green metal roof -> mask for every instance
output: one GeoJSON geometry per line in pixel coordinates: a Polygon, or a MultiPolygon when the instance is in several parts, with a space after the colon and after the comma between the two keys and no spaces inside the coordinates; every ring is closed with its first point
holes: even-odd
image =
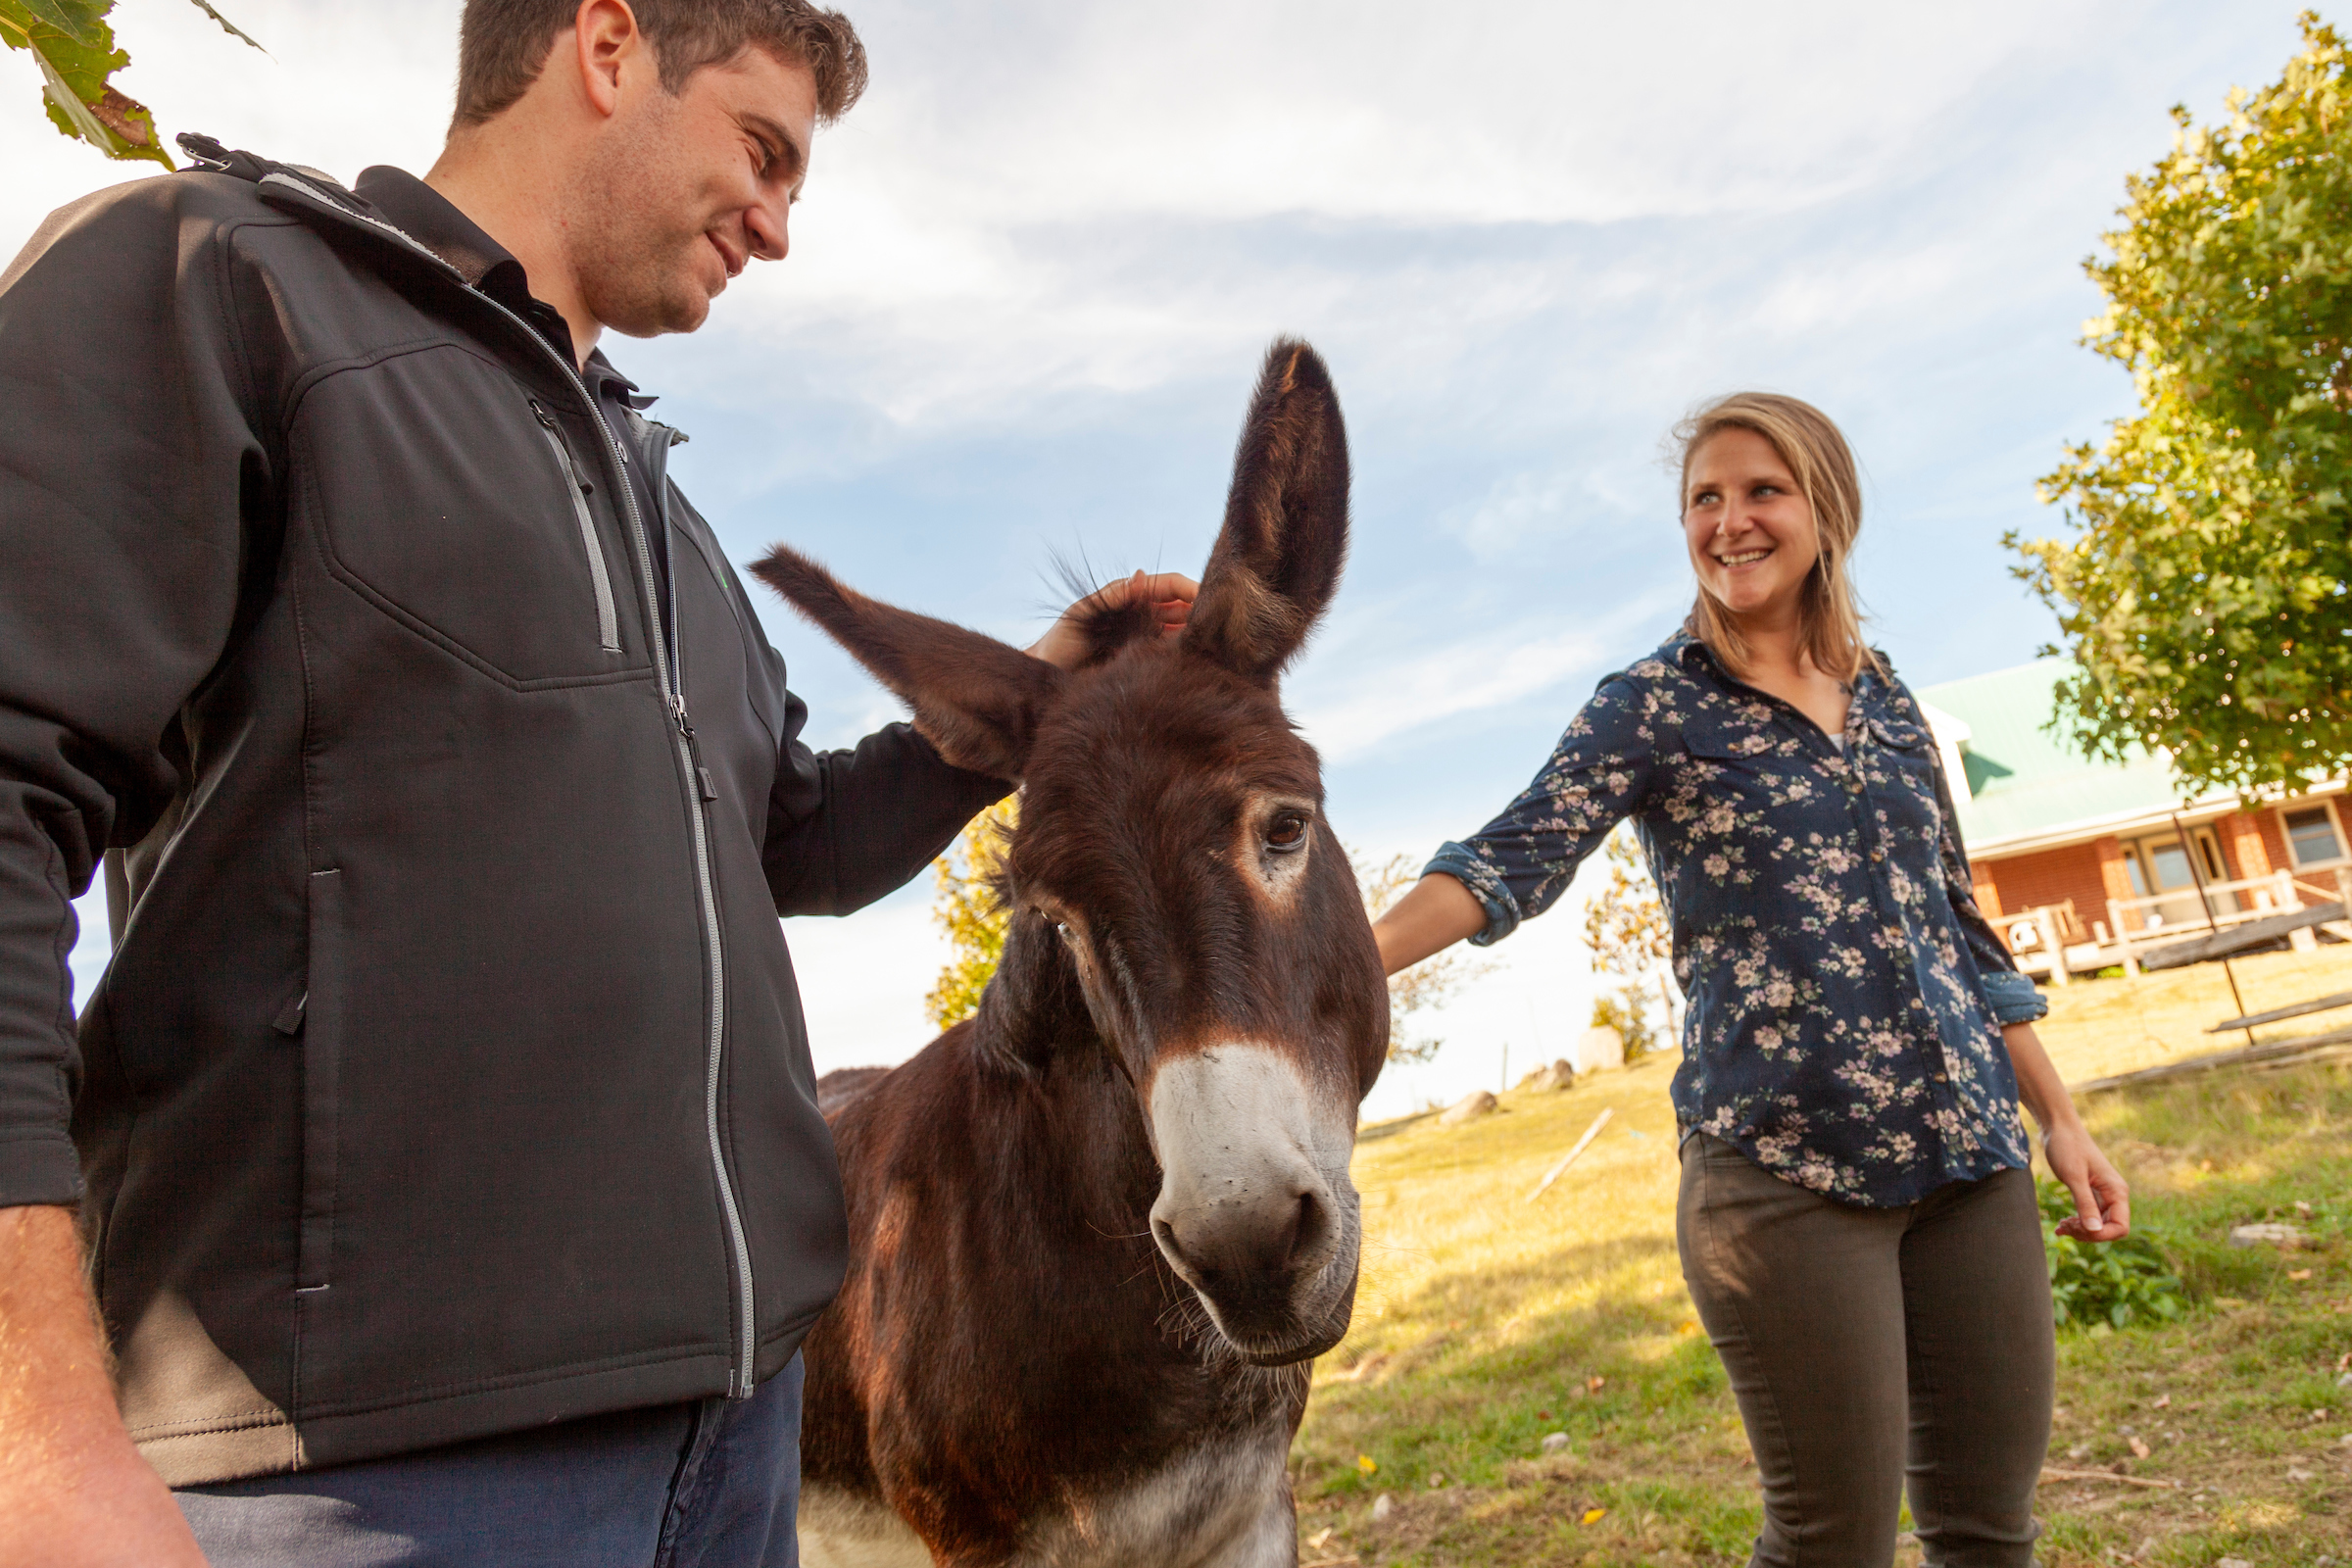
{"type": "Polygon", "coordinates": [[[2071,825],[2166,810],[2180,804],[2178,781],[2166,762],[2135,748],[2130,761],[2090,761],[2049,728],[2056,683],[2075,670],[2071,660],[2047,659],[2030,664],[1917,689],[1921,702],[1961,721],[1969,730],[1962,753],[1972,798],[1956,801],[1964,840],[1972,849],[2053,833],[2071,825]]]}

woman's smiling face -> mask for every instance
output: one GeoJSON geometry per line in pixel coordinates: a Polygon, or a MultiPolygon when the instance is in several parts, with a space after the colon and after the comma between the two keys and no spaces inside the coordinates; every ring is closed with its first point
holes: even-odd
{"type": "Polygon", "coordinates": [[[1683,501],[1686,535],[1691,563],[1701,585],[1732,614],[1744,617],[1792,610],[1819,558],[1819,546],[1812,509],[1784,459],[1769,441],[1753,430],[1735,426],[1717,431],[1691,452],[1686,467],[1683,501]]]}

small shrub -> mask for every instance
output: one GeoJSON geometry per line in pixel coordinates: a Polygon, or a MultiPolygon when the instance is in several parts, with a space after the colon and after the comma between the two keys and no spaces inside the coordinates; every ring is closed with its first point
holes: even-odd
{"type": "Polygon", "coordinates": [[[2115,1243],[2089,1244],[2056,1234],[2057,1223],[2077,1211],[2071,1193],[2058,1182],[2044,1181],[2039,1188],[2044,1242],[2049,1270],[2055,1320],[2059,1328],[2087,1328],[2103,1322],[2115,1329],[2180,1318],[2186,1300],[2182,1285],[2152,1239],[2136,1233],[2115,1243]]]}

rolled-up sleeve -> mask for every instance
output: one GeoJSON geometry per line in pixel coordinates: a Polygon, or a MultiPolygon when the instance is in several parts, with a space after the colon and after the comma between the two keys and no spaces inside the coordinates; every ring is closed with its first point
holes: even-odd
{"type": "Polygon", "coordinates": [[[1523,920],[1543,913],[1571,884],[1579,866],[1616,825],[1640,807],[1649,788],[1656,754],[1644,694],[1631,682],[1620,679],[1605,683],[1574,719],[1534,780],[1507,808],[1468,840],[1445,843],[1423,872],[1452,875],[1477,899],[1488,916],[1486,926],[1469,940],[1484,947],[1507,937],[1523,920]]]}

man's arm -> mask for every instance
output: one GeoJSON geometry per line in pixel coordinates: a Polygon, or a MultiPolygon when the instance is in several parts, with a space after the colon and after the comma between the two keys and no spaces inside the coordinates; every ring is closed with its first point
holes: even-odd
{"type": "Polygon", "coordinates": [[[200,1568],[205,1559],[169,1491],[131,1444],[117,1409],[102,1334],[84,1275],[73,1214],[60,1206],[35,1205],[0,1209],[0,1562],[31,1568],[114,1568],[132,1563],[200,1568]]]}
{"type": "Polygon", "coordinates": [[[69,956],[76,932],[71,900],[87,887],[106,846],[139,838],[170,802],[178,780],[164,740],[187,698],[220,657],[236,612],[249,472],[265,467],[223,303],[221,225],[195,210],[220,197],[197,176],[162,176],[102,193],[56,214],[0,278],[0,1563],[12,1565],[201,1561],[163,1484],[135,1451],[118,1414],[71,1219],[83,1186],[69,1124],[80,1074],[69,956]]]}
{"type": "MultiPolygon", "coordinates": [[[[907,723],[889,725],[848,751],[815,754],[798,739],[808,712],[800,698],[788,695],[785,736],[765,842],[764,866],[779,914],[846,914],[901,887],[939,855],[972,816],[1009,792],[1010,782],[952,766],[907,723]]],[[[1177,572],[1150,575],[1139,571],[1073,604],[1029,653],[1067,669],[1087,653],[1082,624],[1087,614],[1142,602],[1150,605],[1164,636],[1180,633],[1199,586],[1177,572]]]]}

